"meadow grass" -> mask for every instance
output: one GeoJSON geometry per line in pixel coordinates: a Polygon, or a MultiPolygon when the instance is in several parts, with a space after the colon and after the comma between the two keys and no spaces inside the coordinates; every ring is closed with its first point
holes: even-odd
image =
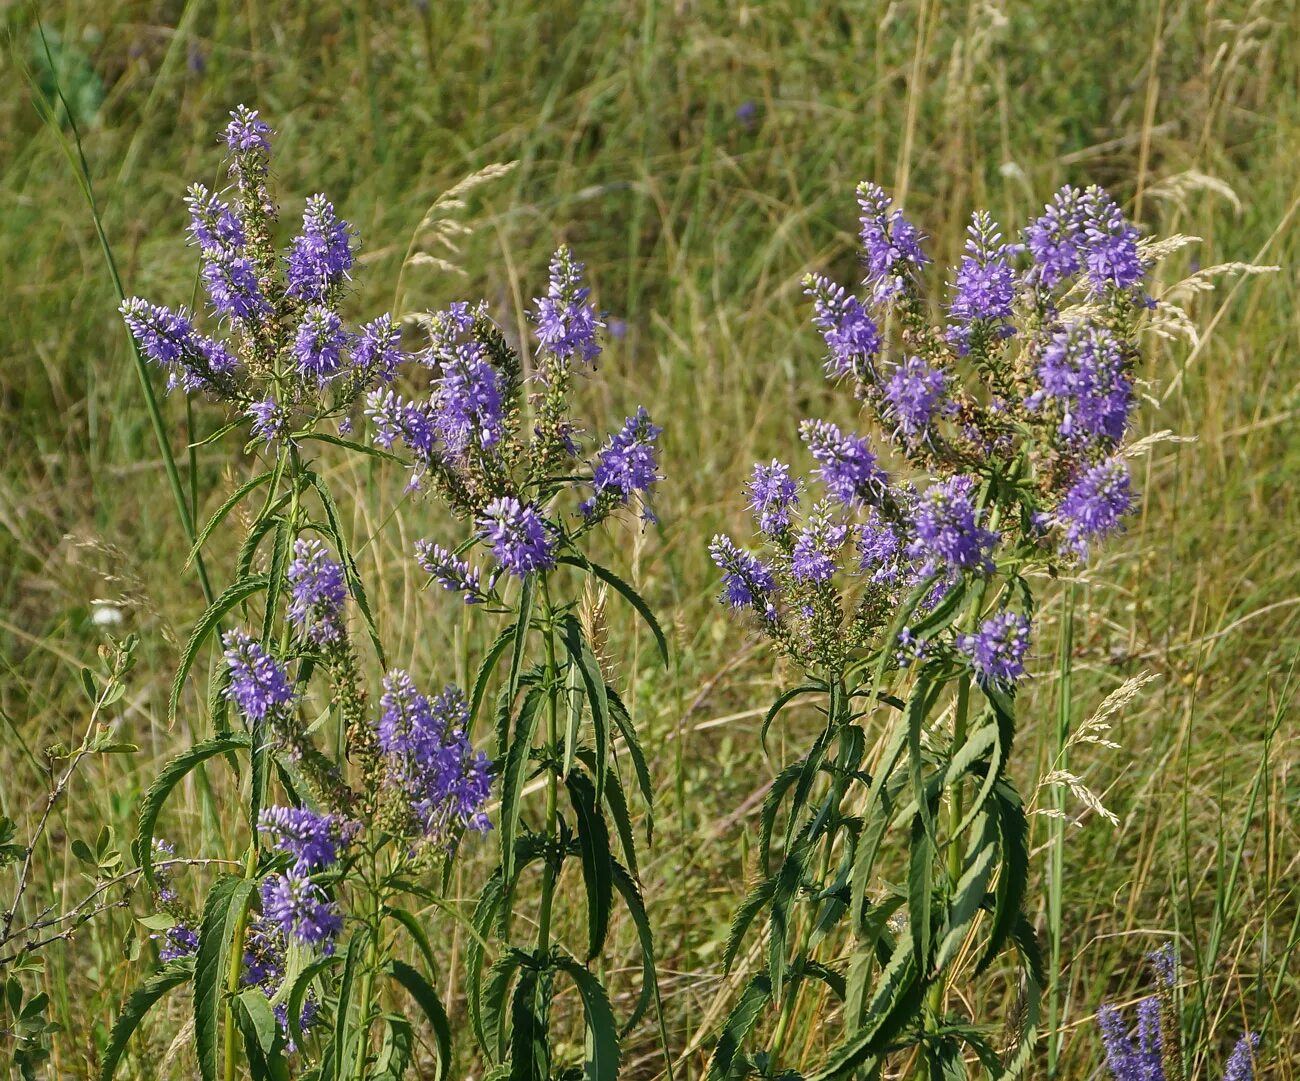
{"type": "MultiPolygon", "coordinates": [[[[901,197],[942,263],[957,253],[970,209],[985,205],[1013,227],[1064,181],[1103,183],[1150,232],[1203,238],[1157,276],[1175,282],[1195,262],[1277,264],[1278,274],[1226,276],[1190,303],[1197,337],[1160,344],[1149,354],[1146,425],[1195,439],[1157,443],[1138,465],[1142,515],[1080,581],[1049,588],[1037,640],[1048,654],[1068,595],[1074,598],[1069,683],[1041,664],[1021,717],[1027,791],[1050,764],[1062,715],[1075,726],[1130,676],[1155,676],[1113,722],[1118,749],[1073,747],[1069,765],[1119,818],[1114,828],[1068,794],[1058,876],[1029,895],[1056,900],[1030,915],[1046,938],[1059,926],[1061,972],[1052,1058],[1061,1077],[1095,1077],[1101,1059],[1090,1015],[1103,998],[1123,1003],[1143,992],[1142,955],[1172,937],[1180,944],[1200,1049],[1188,1076],[1212,1077],[1243,1026],[1263,1029],[1266,1076],[1292,1078],[1300,1061],[1300,989],[1293,663],[1300,648],[1300,472],[1296,207],[1300,196],[1300,14],[1287,2],[863,4],[838,12],[820,4],[396,3],[239,5],[45,4],[56,67],[79,125],[103,223],[128,292],[180,301],[196,290],[195,266],[176,257],[185,184],[213,170],[212,132],[237,101],[260,108],[276,129],[281,190],[327,192],[364,237],[355,312],[397,307],[415,311],[478,295],[510,313],[541,289],[548,252],[563,239],[588,263],[600,306],[623,323],[585,405],[609,429],[644,399],[664,425],[659,527],[644,534],[631,524],[606,555],[663,614],[675,647],[666,679],[630,619],[612,610],[610,629],[660,786],[657,840],[642,870],[657,932],[670,1043],[691,1077],[707,1054],[727,918],[752,867],[748,846],[765,786],[784,759],[779,731],[766,758],[756,736],[776,676],[772,659],[724,618],[704,544],[716,529],[746,532],[740,484],[752,460],[793,454],[795,419],[847,412],[823,379],[798,280],[809,268],[853,276],[856,180],[873,177],[901,197]],[[467,229],[420,225],[438,195],[470,173],[504,161],[518,164],[445,213],[467,229]]],[[[97,760],[62,803],[27,904],[34,908],[86,892],[68,842],[111,825],[125,849],[139,796],[161,761],[206,728],[198,694],[169,731],[165,704],[178,647],[202,601],[116,308],[117,300],[75,172],[21,80],[51,85],[27,7],[6,13],[8,92],[0,103],[0,294],[5,297],[0,373],[5,458],[0,470],[0,810],[29,829],[47,784],[44,750],[85,725],[76,671],[103,641],[91,601],[108,600],[144,638],[121,721],[140,753],[97,760]]],[[[400,470],[325,454],[336,490],[344,490],[395,664],[460,680],[485,644],[441,598],[425,595],[409,554],[416,536],[450,537],[432,505],[402,498],[400,470]]],[[[120,1000],[147,964],[130,947],[144,899],[106,913],[48,955],[57,1077],[88,1075],[120,1000]]],[[[195,517],[202,520],[245,475],[232,438],[186,451],[219,423],[175,396],[161,403],[195,517]]],[[[164,831],[187,851],[220,856],[235,842],[215,769],[173,811],[164,831]]],[[[659,1077],[663,1059],[649,1025],[627,1055],[636,1076],[659,1077]]],[[[148,1036],[160,1057],[184,1020],[178,1005],[148,1036]]],[[[1035,819],[1035,874],[1048,871],[1051,819],[1035,819]]],[[[811,1003],[788,1046],[816,1045],[811,1003]]],[[[218,540],[208,562],[221,581],[235,554],[218,540]]]]}

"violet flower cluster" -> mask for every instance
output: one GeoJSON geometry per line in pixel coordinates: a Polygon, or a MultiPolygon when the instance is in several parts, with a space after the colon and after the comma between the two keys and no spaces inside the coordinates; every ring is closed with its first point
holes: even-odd
{"type": "Polygon", "coordinates": [[[661,431],[642,406],[602,443],[586,444],[568,412],[574,377],[593,367],[601,352],[598,333],[604,324],[591,302],[583,266],[563,247],[552,258],[546,295],[533,300],[530,312],[537,349],[526,365],[483,304],[459,302],[425,318],[430,345],[413,355],[412,370],[427,370],[427,392],[411,397],[394,388],[377,388],[368,395],[366,408],[374,441],[383,451],[403,451],[410,464],[412,489],[432,488],[456,514],[473,522],[473,541],[454,552],[430,539],[417,542],[417,563],[443,588],[461,594],[466,604],[500,603],[496,588],[502,574],[519,579],[554,567],[566,546],[625,507],[635,507],[644,521],[655,522],[651,496],[659,478],[658,441],[661,431]],[[491,563],[482,567],[469,556],[478,546],[491,563]],[[566,489],[576,497],[571,503],[561,496],[566,489]]]}
{"type": "Polygon", "coordinates": [[[817,274],[805,279],[814,324],[825,339],[827,377],[850,381],[879,438],[820,419],[805,419],[799,429],[813,466],[807,481],[778,459],[755,467],[746,492],[763,550],[750,552],[729,537],[715,537],[710,552],[723,575],[723,602],[756,615],[756,625],[799,663],[838,671],[866,649],[883,649],[904,665],[927,657],[964,666],[983,685],[1010,688],[1024,675],[1032,634],[1026,591],[996,585],[1033,564],[1049,567],[1087,559],[1100,543],[1120,530],[1134,502],[1124,450],[1135,403],[1136,329],[1151,302],[1143,289],[1147,268],[1137,231],[1101,189],[1063,188],[1017,240],[1006,241],[1001,226],[985,211],[974,213],[964,254],[949,274],[943,326],[933,327],[923,284],[929,262],[921,233],[878,185],[860,185],[862,279],[857,292],[817,274]],[[905,626],[898,642],[878,644],[877,637],[914,592],[917,621],[934,611],[957,583],[986,583],[987,602],[978,625],[927,637],[905,626]]]}
{"type": "Polygon", "coordinates": [[[389,381],[405,358],[392,317],[386,314],[353,331],[339,312],[355,263],[356,234],[322,193],[308,197],[299,229],[282,254],[276,250],[277,210],[268,186],[271,164],[271,130],[255,111],[239,106],[224,133],[231,185],[217,193],[195,183],[185,198],[190,213],[189,240],[198,250],[206,303],[203,317],[184,308],[167,308],[134,296],[123,303],[120,310],[141,351],[166,372],[169,388],[206,392],[234,406],[250,420],[254,437],[274,442],[328,417],[344,420],[352,403],[367,390],[389,381]]]}

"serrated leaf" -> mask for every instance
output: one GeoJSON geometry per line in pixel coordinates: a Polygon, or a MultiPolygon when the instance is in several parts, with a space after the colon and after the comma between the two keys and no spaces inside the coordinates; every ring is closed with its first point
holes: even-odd
{"type": "Polygon", "coordinates": [[[190,670],[196,660],[199,649],[229,611],[256,593],[266,588],[267,578],[263,575],[253,575],[239,580],[226,589],[209,607],[198,620],[182,652],[170,694],[168,708],[169,725],[174,725],[179,698],[190,670]]]}
{"type": "Polygon", "coordinates": [[[194,963],[194,986],[195,1048],[203,1081],[217,1081],[222,1001],[226,986],[228,961],[236,928],[240,924],[244,910],[254,891],[254,884],[250,880],[223,874],[210,889],[206,898],[199,930],[199,941],[194,963]]]}
{"type": "Polygon", "coordinates": [[[545,974],[535,969],[525,969],[521,974],[514,991],[511,1008],[510,1056],[510,1081],[550,1081],[550,1052],[548,1036],[549,981],[545,979],[545,974]]]}
{"type": "Polygon", "coordinates": [[[252,1081],[280,1081],[280,1077],[287,1077],[280,1051],[280,1028],[266,997],[258,988],[249,988],[240,993],[233,1004],[238,1012],[238,1024],[244,1040],[246,1056],[252,1081]]]}
{"type": "Polygon", "coordinates": [[[775,893],[779,877],[773,874],[751,888],[733,915],[723,953],[723,972],[730,972],[747,930],[757,916],[771,901],[775,893]]]}
{"type": "Polygon", "coordinates": [[[631,1014],[621,1030],[625,1036],[642,1018],[652,1002],[659,1006],[659,994],[652,932],[639,888],[627,869],[614,861],[611,868],[614,886],[620,893],[637,932],[642,958],[641,991],[631,1014]]]}
{"type": "Polygon", "coordinates": [[[246,734],[232,734],[225,737],[200,742],[167,763],[156,777],[141,802],[135,844],[135,857],[144,877],[151,887],[155,885],[152,858],[154,831],[159,813],[175,785],[196,766],[212,757],[249,746],[250,740],[246,734]]]}
{"type": "Polygon", "coordinates": [[[1028,824],[1019,795],[1008,780],[1004,779],[995,784],[991,801],[991,812],[995,817],[1000,835],[1001,861],[995,893],[995,905],[986,949],[976,968],[977,975],[985,971],[1005,945],[1019,919],[1029,871],[1028,824]]]}
{"type": "Polygon", "coordinates": [[[760,729],[760,743],[766,753],[767,747],[766,741],[769,729],[774,720],[784,708],[797,698],[806,694],[817,693],[828,693],[829,687],[824,681],[817,680],[806,682],[783,692],[773,701],[765,716],[760,729]]]}
{"type": "Polygon", "coordinates": [[[375,1065],[368,1076],[368,1081],[401,1081],[412,1061],[415,1045],[414,1031],[406,1020],[396,1015],[385,1015],[385,1033],[375,1065]]]}
{"type": "MultiPolygon", "coordinates": [[[[513,643],[516,635],[516,626],[512,625],[504,630],[491,645],[481,661],[476,674],[469,702],[470,728],[477,717],[488,683],[499,660],[513,643]]],[[[504,753],[504,748],[498,748],[498,754],[504,753]]]]}
{"type": "Polygon", "coordinates": [[[151,975],[130,993],[110,1031],[108,1043],[100,1063],[99,1081],[111,1081],[130,1040],[145,1015],[167,992],[191,980],[194,972],[194,958],[187,957],[169,962],[151,975]]]}
{"type": "Polygon", "coordinates": [[[214,530],[245,497],[257,488],[271,480],[275,476],[276,470],[269,470],[252,478],[241,485],[227,498],[201,529],[185,559],[182,570],[187,569],[202,549],[214,530]]]}
{"type": "Polygon", "coordinates": [[[451,1066],[452,1038],[450,1024],[446,1011],[436,991],[419,971],[395,958],[388,966],[389,973],[414,999],[428,1021],[434,1033],[437,1062],[433,1081],[445,1081],[451,1066]]]}
{"type": "Polygon", "coordinates": [[[524,697],[513,732],[501,777],[499,826],[502,873],[508,886],[512,886],[515,878],[515,844],[522,807],[522,793],[529,774],[530,756],[545,694],[540,688],[532,688],[524,697]]]}
{"type": "Polygon", "coordinates": [[[565,782],[576,816],[578,842],[587,901],[588,960],[594,959],[599,953],[607,936],[612,902],[612,882],[610,870],[613,863],[607,827],[597,802],[598,796],[585,771],[575,769],[565,782]]]}
{"type": "Polygon", "coordinates": [[[560,556],[558,562],[574,566],[587,571],[608,585],[621,595],[638,613],[651,631],[655,639],[663,663],[666,668],[670,662],[666,638],[650,607],[630,585],[610,570],[590,560],[569,556],[560,556]]]}
{"type": "Polygon", "coordinates": [[[617,1029],[606,991],[598,979],[568,954],[558,951],[554,956],[555,966],[573,979],[583,1003],[586,1032],[586,1051],[584,1069],[585,1081],[616,1081],[620,1063],[620,1050],[617,1029]]]}
{"type": "Polygon", "coordinates": [[[523,577],[518,605],[518,615],[513,634],[510,666],[508,674],[506,699],[507,703],[513,703],[519,684],[534,598],[534,578],[530,575],[523,577]]]}
{"type": "Polygon", "coordinates": [[[705,1081],[726,1081],[733,1076],[733,1067],[742,1053],[744,1042],[771,998],[771,984],[766,975],[761,973],[754,976],[747,985],[723,1026],[709,1061],[705,1081]]]}
{"type": "Polygon", "coordinates": [[[932,931],[931,907],[932,895],[932,876],[935,847],[925,828],[921,815],[917,814],[913,817],[909,850],[909,905],[908,920],[917,972],[928,972],[932,931]]]}
{"type": "MultiPolygon", "coordinates": [[[[631,875],[635,878],[638,874],[638,861],[635,846],[635,839],[623,785],[616,771],[611,771],[607,775],[604,797],[605,804],[619,837],[623,855],[631,875]]],[[[579,747],[576,756],[590,770],[594,771],[595,754],[589,747],[579,747]]]]}
{"type": "Polygon", "coordinates": [[[625,745],[632,760],[634,772],[647,809],[647,835],[653,839],[653,809],[654,793],[647,761],[636,730],[626,706],[615,690],[607,685],[605,691],[611,715],[623,738],[625,745]]]}
{"type": "Polygon", "coordinates": [[[610,709],[603,675],[578,622],[573,616],[566,616],[562,624],[562,638],[571,663],[577,667],[590,708],[597,766],[594,776],[598,803],[603,798],[604,779],[609,757],[610,709]]]}

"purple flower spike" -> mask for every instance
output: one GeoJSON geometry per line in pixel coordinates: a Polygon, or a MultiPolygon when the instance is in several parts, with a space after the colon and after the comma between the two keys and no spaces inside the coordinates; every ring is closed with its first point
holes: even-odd
{"type": "Polygon", "coordinates": [[[989,573],[993,568],[991,553],[1000,536],[978,525],[974,496],[976,483],[972,477],[956,476],[931,486],[918,501],[914,523],[914,538],[909,546],[909,554],[924,562],[921,578],[941,570],[989,573]]]}
{"type": "Polygon", "coordinates": [[[1024,674],[1023,662],[1029,646],[1030,621],[1022,615],[1009,611],[1002,611],[984,621],[976,634],[959,636],[956,643],[958,650],[966,656],[981,685],[1011,686],[1024,674]]]}
{"type": "Polygon", "coordinates": [[[598,453],[592,472],[593,498],[581,505],[580,510],[589,518],[602,506],[627,504],[634,495],[640,496],[643,507],[643,518],[652,522],[656,520],[649,504],[649,494],[658,478],[655,442],[663,429],[651,423],[648,412],[641,406],[635,415],[627,418],[621,430],[613,435],[598,453]]]}
{"type": "Polygon", "coordinates": [[[1035,264],[1034,276],[1045,287],[1050,289],[1079,271],[1081,264],[1082,231],[1085,218],[1082,192],[1068,185],[1061,188],[1045,208],[1044,214],[1029,225],[1025,231],[1025,242],[1035,264]]]}
{"type": "Polygon", "coordinates": [[[356,826],[329,814],[318,814],[308,809],[278,806],[263,809],[257,825],[260,831],[269,835],[274,848],[293,857],[292,873],[301,877],[335,864],[356,831],[356,826]]]}
{"type": "Polygon", "coordinates": [[[535,310],[534,319],[538,339],[546,350],[562,362],[575,358],[588,365],[599,355],[600,349],[596,339],[596,330],[604,326],[587,300],[591,291],[582,284],[583,264],[575,261],[567,247],[561,247],[552,258],[547,296],[534,300],[535,310]]]}
{"type": "Polygon", "coordinates": [[[1056,511],[1055,520],[1064,530],[1062,553],[1073,553],[1081,559],[1087,559],[1091,542],[1101,539],[1119,530],[1126,515],[1131,511],[1133,502],[1129,472],[1126,462],[1120,458],[1110,458],[1084,471],[1066,493],[1056,511]]]}
{"type": "Polygon", "coordinates": [[[1025,400],[1029,409],[1038,409],[1050,401],[1062,411],[1058,432],[1068,442],[1089,444],[1101,440],[1120,441],[1126,432],[1133,401],[1132,385],[1126,370],[1120,341],[1108,329],[1086,322],[1073,322],[1055,333],[1045,348],[1037,370],[1041,388],[1025,400]]]}
{"type": "Polygon", "coordinates": [[[490,545],[496,558],[507,571],[521,579],[536,571],[548,569],[555,565],[554,541],[551,529],[531,505],[523,505],[515,497],[501,497],[490,503],[478,521],[483,537],[490,545]]]}
{"type": "Polygon", "coordinates": [[[311,303],[323,302],[332,288],[346,280],[353,265],[353,253],[348,223],[337,218],[333,206],[322,193],[308,198],[304,212],[302,233],[292,241],[287,270],[287,290],[290,295],[311,303]]]}
{"type": "Polygon", "coordinates": [[[290,875],[273,875],[263,881],[261,894],[264,916],[286,936],[304,944],[324,947],[326,953],[333,951],[333,940],[342,929],[343,920],[337,905],[326,898],[322,889],[308,880],[290,875]]]}
{"type": "Polygon", "coordinates": [[[791,510],[799,504],[799,484],[790,476],[790,467],[774,458],[768,465],[755,464],[748,490],[750,497],[749,507],[754,512],[760,531],[769,536],[777,536],[789,527],[791,510]]]}
{"type": "Polygon", "coordinates": [[[807,525],[797,536],[792,552],[791,572],[795,580],[817,584],[828,582],[833,576],[837,568],[836,558],[848,537],[848,526],[833,518],[826,504],[822,504],[811,512],[807,525]]]}
{"type": "Polygon", "coordinates": [[[338,314],[321,305],[313,305],[307,309],[295,337],[293,349],[299,370],[304,377],[312,375],[322,382],[338,371],[342,362],[342,351],[349,340],[338,314]]]}
{"type": "Polygon", "coordinates": [[[833,497],[846,506],[877,501],[886,489],[889,478],[879,466],[865,438],[852,434],[846,435],[834,424],[824,421],[804,420],[800,427],[800,436],[819,465],[818,476],[833,497]]]}
{"type": "Polygon", "coordinates": [[[362,327],[352,351],[352,358],[355,368],[369,375],[379,382],[390,382],[399,366],[407,360],[408,356],[400,350],[401,331],[393,322],[391,315],[385,314],[362,327]]]}
{"type": "Polygon", "coordinates": [[[442,546],[425,540],[417,540],[415,547],[416,562],[447,590],[463,594],[465,604],[470,605],[482,603],[488,599],[493,583],[490,579],[485,589],[480,571],[442,546]]]}
{"type": "Polygon", "coordinates": [[[895,368],[884,388],[889,413],[897,418],[898,426],[906,437],[913,440],[925,433],[935,416],[943,412],[947,404],[945,398],[948,382],[946,372],[932,367],[919,357],[913,356],[895,368]]]}
{"type": "Polygon", "coordinates": [[[814,325],[820,328],[830,352],[824,364],[828,374],[837,377],[855,373],[866,374],[862,369],[880,351],[881,341],[877,325],[869,316],[859,300],[839,285],[819,274],[806,280],[805,293],[814,298],[814,325]]]}
{"type": "Polygon", "coordinates": [[[724,599],[734,609],[750,607],[765,615],[771,612],[771,598],[776,589],[776,583],[770,568],[751,553],[739,548],[727,536],[719,534],[712,539],[709,550],[712,559],[723,573],[724,599]]]}
{"type": "Polygon", "coordinates": [[[864,281],[876,302],[887,302],[905,290],[928,260],[921,249],[922,233],[895,208],[889,195],[878,185],[866,181],[857,188],[857,199],[861,210],[860,233],[866,270],[864,281]]]}
{"type": "Polygon", "coordinates": [[[242,104],[230,113],[231,119],[225,131],[225,138],[228,148],[235,152],[246,152],[257,150],[268,153],[271,149],[268,137],[271,133],[271,128],[259,118],[258,110],[251,110],[242,104]]]}
{"type": "Polygon", "coordinates": [[[294,692],[285,669],[255,641],[241,630],[232,630],[223,635],[224,656],[230,671],[230,681],[225,693],[251,721],[260,722],[286,708],[294,700],[294,692]]]}
{"type": "Polygon", "coordinates": [[[343,609],[347,594],[343,566],[330,556],[322,541],[299,538],[294,545],[294,559],[287,571],[291,599],[288,611],[289,618],[308,641],[320,646],[340,641],[344,636],[343,609]]]}
{"type": "Polygon", "coordinates": [[[1011,316],[1014,297],[1014,274],[998,227],[986,211],[978,211],[973,216],[965,251],[957,272],[954,295],[949,307],[950,323],[946,337],[960,355],[967,355],[976,336],[983,334],[999,339],[1010,336],[1014,330],[1006,322],[1011,316]]]}
{"type": "Polygon", "coordinates": [[[1244,1033],[1238,1041],[1224,1071],[1224,1081],[1253,1081],[1255,1052],[1259,1048],[1260,1034],[1244,1033]]]}

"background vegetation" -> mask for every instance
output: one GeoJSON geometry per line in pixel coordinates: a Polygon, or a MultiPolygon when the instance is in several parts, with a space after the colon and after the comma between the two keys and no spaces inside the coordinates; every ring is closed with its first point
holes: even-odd
{"type": "MultiPolygon", "coordinates": [[[[625,2],[251,4],[49,3],[42,12],[127,291],[175,304],[194,293],[197,260],[181,251],[186,183],[216,180],[214,132],[238,101],[260,108],[276,129],[281,190],[328,193],[364,237],[355,311],[425,309],[484,295],[511,318],[543,286],[547,253],[563,239],[587,262],[614,334],[588,405],[608,429],[644,400],[665,428],[659,527],[642,534],[632,522],[609,559],[673,625],[674,672],[665,680],[629,617],[611,607],[612,656],[640,656],[625,677],[661,784],[656,845],[642,871],[660,943],[670,1038],[693,1077],[714,1024],[724,923],[750,870],[749,839],[765,786],[783,759],[762,754],[756,733],[774,681],[773,661],[724,616],[704,546],[716,528],[747,532],[740,486],[752,459],[796,456],[796,420],[837,412],[797,282],[810,267],[853,278],[856,180],[873,177],[901,196],[941,261],[958,252],[969,211],[985,204],[1014,230],[1064,181],[1103,183],[1150,231],[1203,237],[1191,259],[1279,264],[1281,273],[1227,278],[1192,302],[1196,338],[1157,344],[1149,359],[1147,424],[1196,439],[1158,444],[1142,468],[1142,517],[1076,587],[1073,717],[1082,720],[1124,679],[1147,670],[1156,677],[1116,721],[1117,750],[1086,746],[1071,765],[1119,818],[1114,828],[1073,800],[1063,864],[1062,1077],[1095,1077],[1101,1060],[1090,1014],[1102,998],[1123,1002],[1143,991],[1142,954],[1176,935],[1205,1038],[1197,1076],[1213,1076],[1243,1026],[1267,1026],[1262,1058],[1273,1077],[1292,1078],[1300,1061],[1296,812],[1300,764],[1286,678],[1300,645],[1300,467],[1296,209],[1300,193],[1300,13],[1286,0],[971,3],[625,2]],[[481,166],[515,160],[516,169],[476,190],[467,208],[425,215],[440,193],[481,166]]],[[[125,853],[137,800],[162,759],[206,729],[199,701],[168,731],[165,700],[178,649],[203,601],[171,502],[92,221],[56,132],[42,124],[23,76],[51,85],[29,7],[10,8],[0,113],[0,440],[0,810],[29,832],[47,788],[46,748],[85,728],[77,668],[91,663],[112,612],[144,638],[118,722],[139,753],[101,757],[74,783],[38,858],[29,907],[80,897],[90,888],[69,842],[112,826],[125,853]]],[[[416,536],[450,536],[431,505],[401,497],[402,474],[339,454],[330,468],[354,492],[352,526],[383,589],[372,599],[398,662],[429,682],[462,676],[483,644],[464,634],[454,602],[426,593],[409,555],[416,536]]],[[[152,962],[140,897],[52,949],[44,978],[56,1022],[54,1076],[90,1073],[120,999],[152,962]]],[[[175,396],[163,406],[201,519],[246,475],[239,446],[227,438],[185,452],[222,419],[175,396]]],[[[217,772],[161,829],[185,852],[225,856],[235,843],[217,772]]],[[[1039,663],[1021,740],[1043,774],[1059,710],[1056,675],[1039,663]]],[[[632,1077],[658,1077],[663,1062],[650,1027],[628,1055],[632,1077]]],[[[1049,654],[1066,587],[1052,592],[1037,639],[1049,654]]],[[[150,1025],[155,1071],[184,1016],[174,1003],[175,1025],[150,1025]]]]}

